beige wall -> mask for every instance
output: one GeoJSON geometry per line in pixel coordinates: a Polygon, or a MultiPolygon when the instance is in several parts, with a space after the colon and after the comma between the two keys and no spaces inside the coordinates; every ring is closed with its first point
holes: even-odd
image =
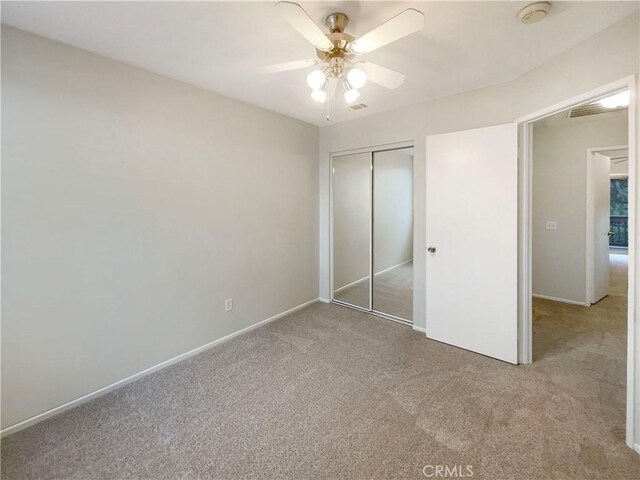
{"type": "Polygon", "coordinates": [[[414,325],[424,328],[426,324],[426,299],[425,234],[426,230],[425,197],[426,136],[435,134],[512,122],[518,118],[624,77],[638,73],[640,60],[639,37],[639,18],[637,13],[632,15],[522,76],[510,82],[417,104],[378,114],[364,116],[359,119],[322,127],[320,131],[320,244],[320,297],[329,298],[329,155],[333,152],[404,141],[413,141],[415,145],[414,168],[414,325]]]}
{"type": "Polygon", "coordinates": [[[318,131],[319,128],[73,48],[2,26],[2,426],[6,427],[318,297],[318,131]],[[234,311],[224,313],[224,299],[234,298],[234,311]]]}
{"type": "Polygon", "coordinates": [[[586,190],[587,148],[624,145],[628,144],[628,112],[622,111],[612,113],[568,119],[566,112],[534,123],[533,152],[533,170],[532,195],[533,199],[532,224],[532,287],[535,294],[582,303],[586,302],[586,190]],[[557,221],[557,230],[546,230],[547,220],[557,221]]]}

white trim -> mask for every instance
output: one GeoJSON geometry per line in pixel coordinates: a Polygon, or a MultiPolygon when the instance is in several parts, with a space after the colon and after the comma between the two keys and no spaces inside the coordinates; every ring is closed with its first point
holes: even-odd
{"type": "Polygon", "coordinates": [[[589,307],[591,305],[590,304],[583,302],[572,300],[537,294],[532,294],[532,297],[558,302],[569,304],[589,307]]]}
{"type": "Polygon", "coordinates": [[[532,345],[532,253],[532,238],[530,234],[532,230],[532,214],[530,206],[532,202],[532,184],[533,174],[532,161],[528,161],[533,155],[532,145],[533,133],[533,123],[529,123],[518,126],[519,142],[519,173],[518,177],[519,189],[518,229],[519,233],[518,242],[518,303],[519,307],[518,316],[518,364],[531,364],[533,360],[532,345]]]}
{"type": "Polygon", "coordinates": [[[633,449],[635,452],[640,454],[640,444],[634,444],[633,449]]]}
{"type": "Polygon", "coordinates": [[[3,437],[33,425],[41,421],[90,401],[162,369],[196,355],[219,344],[271,322],[295,312],[319,301],[326,301],[323,299],[316,298],[273,316],[189,351],[167,360],[99,389],[34,416],[5,428],[0,431],[0,436],[3,437]]]}
{"type": "Polygon", "coordinates": [[[319,297],[318,300],[319,302],[329,304],[327,303],[331,303],[331,301],[330,300],[325,298],[319,297]]]}
{"type": "Polygon", "coordinates": [[[369,310],[373,312],[374,306],[373,294],[374,284],[374,204],[374,185],[375,181],[374,174],[374,153],[372,150],[369,154],[369,213],[369,276],[371,280],[369,282],[369,310]]]}
{"type": "Polygon", "coordinates": [[[402,149],[407,148],[414,148],[414,143],[411,139],[406,141],[396,142],[385,144],[358,148],[352,149],[339,151],[330,153],[330,158],[332,159],[336,157],[356,154],[361,153],[372,153],[385,151],[402,149]]]}
{"type": "MultiPolygon", "coordinates": [[[[530,192],[532,156],[531,149],[532,132],[531,123],[535,121],[596,100],[616,91],[628,88],[630,92],[630,101],[628,109],[629,149],[629,190],[629,245],[627,345],[627,385],[626,408],[626,445],[637,450],[636,446],[640,443],[640,360],[640,330],[637,326],[636,304],[639,293],[638,288],[639,283],[636,277],[636,240],[640,226],[636,220],[636,190],[639,181],[636,166],[638,160],[637,141],[637,79],[635,74],[624,78],[519,118],[515,121],[523,127],[522,177],[520,187],[530,192]]],[[[522,229],[524,241],[521,251],[519,281],[521,292],[530,287],[531,277],[531,194],[521,197],[523,204],[520,214],[519,225],[522,229]]],[[[522,336],[519,357],[525,363],[531,363],[531,358],[524,355],[531,355],[532,345],[532,328],[531,297],[525,295],[522,299],[522,308],[519,320],[519,331],[522,336]]]]}
{"type": "Polygon", "coordinates": [[[630,159],[628,169],[630,182],[628,187],[629,217],[629,246],[628,250],[629,260],[628,280],[627,363],[627,397],[626,442],[628,446],[640,444],[640,332],[636,310],[636,305],[638,301],[638,285],[636,255],[639,223],[636,219],[638,197],[637,190],[639,179],[637,168],[638,163],[637,112],[638,95],[637,84],[637,79],[635,75],[627,78],[630,93],[629,116],[628,155],[630,159]]]}
{"type": "MultiPolygon", "coordinates": [[[[596,153],[608,150],[615,150],[628,149],[628,145],[621,146],[618,145],[609,147],[597,147],[587,149],[586,158],[586,265],[585,298],[588,305],[595,303],[594,299],[595,277],[595,232],[594,219],[595,199],[592,156],[596,153]]],[[[624,174],[627,179],[629,174],[624,174]]]]}
{"type": "Polygon", "coordinates": [[[426,330],[425,328],[414,325],[412,327],[413,330],[424,333],[426,336],[426,330]]]}

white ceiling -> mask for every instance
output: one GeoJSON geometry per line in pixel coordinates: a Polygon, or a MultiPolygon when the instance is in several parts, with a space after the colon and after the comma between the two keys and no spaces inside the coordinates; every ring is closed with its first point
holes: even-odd
{"type": "MultiPolygon", "coordinates": [[[[275,13],[272,2],[8,2],[2,1],[2,22],[133,65],[318,125],[325,125],[326,107],[312,101],[304,79],[309,69],[269,75],[257,73],[255,68],[263,65],[314,57],[314,48],[275,13]]],[[[421,31],[362,57],[407,74],[405,85],[391,91],[370,83],[363,87],[361,100],[370,107],[356,112],[348,109],[340,94],[331,103],[332,123],[413,103],[507,81],[517,77],[636,11],[639,2],[555,2],[547,20],[526,26],[517,21],[516,14],[527,2],[325,2],[300,2],[318,24],[323,25],[326,15],[337,10],[347,13],[351,20],[346,32],[360,36],[406,8],[413,6],[426,14],[426,27],[421,31]]]]}

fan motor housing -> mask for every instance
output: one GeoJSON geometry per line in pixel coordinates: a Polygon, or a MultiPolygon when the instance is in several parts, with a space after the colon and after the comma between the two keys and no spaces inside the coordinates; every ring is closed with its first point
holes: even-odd
{"type": "Polygon", "coordinates": [[[340,32],[326,34],[327,38],[332,42],[334,46],[333,50],[327,52],[319,50],[316,50],[317,56],[322,60],[338,57],[343,58],[347,57],[349,54],[346,50],[349,43],[353,42],[355,38],[347,33],[340,32]]]}
{"type": "Polygon", "coordinates": [[[349,20],[348,16],[341,12],[335,12],[327,15],[325,22],[331,33],[342,33],[345,29],[348,24],[349,20]]]}
{"type": "Polygon", "coordinates": [[[327,15],[325,22],[330,32],[326,34],[327,38],[331,41],[335,48],[328,52],[316,50],[317,55],[321,60],[325,61],[337,58],[345,59],[348,55],[346,49],[349,43],[353,42],[355,38],[349,34],[343,33],[349,21],[349,17],[345,14],[341,12],[335,12],[327,15]]]}

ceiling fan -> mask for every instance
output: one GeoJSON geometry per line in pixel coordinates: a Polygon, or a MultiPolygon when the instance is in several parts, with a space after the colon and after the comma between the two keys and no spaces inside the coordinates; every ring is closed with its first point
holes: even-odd
{"type": "Polygon", "coordinates": [[[355,102],[360,96],[359,90],[369,80],[391,90],[400,86],[406,78],[404,74],[370,62],[359,60],[357,56],[368,53],[419,30],[424,27],[424,14],[416,9],[407,9],[358,39],[344,32],[350,20],[346,14],[339,12],[328,14],[325,22],[330,32],[324,33],[299,4],[283,1],[275,4],[276,10],[284,19],[316,48],[317,59],[298,60],[267,66],[260,69],[263,73],[276,73],[299,69],[317,65],[317,69],[308,74],[306,80],[312,91],[311,96],[316,102],[323,103],[334,96],[337,85],[341,83],[344,89],[344,99],[349,104],[355,102]]]}

